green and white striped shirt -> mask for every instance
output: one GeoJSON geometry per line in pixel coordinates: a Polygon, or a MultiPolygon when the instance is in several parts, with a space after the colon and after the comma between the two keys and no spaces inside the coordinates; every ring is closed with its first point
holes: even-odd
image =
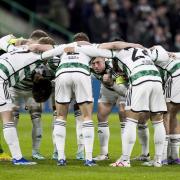
{"type": "Polygon", "coordinates": [[[151,58],[146,50],[139,48],[126,48],[121,50],[116,53],[115,57],[118,58],[120,66],[121,65],[123,65],[123,70],[127,75],[129,79],[129,82],[133,85],[137,85],[143,82],[148,81],[153,81],[162,82],[162,80],[159,72],[157,68],[154,64],[151,58]]]}
{"type": "Polygon", "coordinates": [[[0,57],[0,77],[4,80],[9,82],[9,87],[13,86],[24,79],[29,77],[32,71],[42,63],[41,55],[30,52],[18,52],[18,53],[14,51],[15,52],[7,53],[6,53],[1,56],[0,57]]]}

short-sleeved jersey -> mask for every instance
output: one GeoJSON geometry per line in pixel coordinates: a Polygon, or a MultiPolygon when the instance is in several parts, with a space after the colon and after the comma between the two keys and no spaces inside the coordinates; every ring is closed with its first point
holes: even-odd
{"type": "Polygon", "coordinates": [[[168,65],[167,63],[166,69],[168,73],[168,75],[169,73],[171,77],[175,77],[180,76],[180,60],[175,60],[170,58],[170,61],[168,65]]]}
{"type": "Polygon", "coordinates": [[[56,77],[61,74],[63,73],[70,72],[79,72],[85,74],[89,76],[90,74],[89,61],[90,63],[91,58],[83,53],[79,52],[81,53],[63,53],[61,56],[61,61],[56,71],[56,77]]]}
{"type": "Polygon", "coordinates": [[[174,59],[169,57],[168,52],[161,46],[155,46],[154,50],[150,51],[152,58],[156,66],[160,68],[165,71],[166,77],[167,77],[166,80],[169,77],[176,77],[180,75],[180,60],[178,59],[174,59]]]}
{"type": "Polygon", "coordinates": [[[24,79],[17,83],[14,87],[14,88],[19,89],[24,91],[28,91],[32,90],[33,83],[32,80],[32,74],[37,73],[41,74],[44,78],[51,80],[55,78],[55,76],[54,72],[49,69],[48,68],[46,65],[42,64],[36,68],[33,72],[29,73],[29,76],[28,76],[24,79]]]}
{"type": "Polygon", "coordinates": [[[116,52],[115,56],[118,60],[119,65],[123,67],[123,71],[125,72],[129,79],[129,82],[133,85],[137,85],[143,82],[148,81],[155,81],[162,82],[160,75],[160,74],[157,68],[154,64],[151,58],[146,50],[139,48],[126,48],[116,52]]]}
{"type": "Polygon", "coordinates": [[[54,57],[49,60],[48,60],[47,64],[48,68],[49,69],[53,72],[51,73],[54,73],[54,76],[59,65],[61,60],[60,57],[61,56],[56,56],[54,57]]]}
{"type": "Polygon", "coordinates": [[[113,56],[112,52],[108,50],[102,49],[100,53],[100,51],[95,51],[98,49],[96,44],[90,45],[83,45],[81,46],[74,43],[73,43],[71,44],[66,45],[66,47],[70,46],[72,47],[73,45],[75,52],[73,53],[63,53],[61,56],[61,61],[58,68],[57,69],[56,76],[57,76],[63,73],[70,72],[79,72],[84,74],[90,76],[90,72],[89,63],[92,57],[103,57],[112,58],[113,56]]]}

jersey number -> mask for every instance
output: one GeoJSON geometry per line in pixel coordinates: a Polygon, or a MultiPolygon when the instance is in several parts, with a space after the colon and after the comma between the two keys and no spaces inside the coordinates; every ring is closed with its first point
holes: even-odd
{"type": "Polygon", "coordinates": [[[132,55],[132,60],[135,61],[136,61],[141,58],[145,58],[146,55],[147,57],[148,54],[146,50],[142,50],[141,53],[143,54],[138,56],[137,54],[138,50],[139,49],[135,49],[135,47],[132,55]],[[144,55],[145,55],[145,56],[144,56],[144,55]]]}

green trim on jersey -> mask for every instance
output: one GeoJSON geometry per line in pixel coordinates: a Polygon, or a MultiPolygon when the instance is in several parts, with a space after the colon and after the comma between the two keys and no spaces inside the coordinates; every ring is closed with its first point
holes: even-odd
{"type": "Polygon", "coordinates": [[[164,79],[166,71],[163,69],[158,67],[159,72],[162,79],[164,79]]]}
{"type": "Polygon", "coordinates": [[[60,65],[57,69],[57,71],[62,69],[65,68],[82,68],[88,71],[89,73],[90,71],[89,65],[88,67],[87,65],[80,63],[64,63],[60,65]]]}
{"type": "Polygon", "coordinates": [[[15,82],[18,82],[20,80],[19,71],[14,74],[15,82]]]}
{"type": "Polygon", "coordinates": [[[172,75],[176,70],[180,69],[180,63],[178,63],[174,65],[169,71],[172,75]]]}
{"type": "Polygon", "coordinates": [[[55,64],[51,61],[48,61],[48,64],[50,68],[54,71],[56,71],[56,70],[58,66],[54,65],[55,64]]]}
{"type": "Polygon", "coordinates": [[[23,90],[24,91],[28,91],[32,90],[33,82],[32,83],[32,78],[30,77],[27,78],[22,80],[18,83],[17,82],[15,86],[12,86],[17,89],[23,90]]]}
{"type": "Polygon", "coordinates": [[[29,76],[30,72],[31,71],[29,66],[26,66],[28,67],[24,68],[25,77],[29,76]]]}
{"type": "Polygon", "coordinates": [[[146,76],[150,76],[148,75],[161,77],[159,72],[154,70],[146,70],[138,72],[130,77],[131,81],[132,82],[136,80],[141,77],[146,76]]]}
{"type": "Polygon", "coordinates": [[[10,87],[15,85],[17,83],[22,80],[22,76],[24,80],[25,79],[28,78],[31,74],[33,70],[41,64],[42,64],[42,61],[41,60],[37,60],[37,61],[15,72],[14,74],[10,75],[9,72],[8,68],[6,67],[2,64],[0,64],[0,68],[6,75],[8,79],[9,83],[9,85],[10,87]]]}
{"type": "Polygon", "coordinates": [[[4,65],[0,63],[0,68],[6,75],[7,77],[11,76],[9,74],[9,72],[8,68],[4,65]]]}
{"type": "Polygon", "coordinates": [[[122,64],[122,69],[123,71],[127,76],[130,75],[131,72],[130,71],[126,65],[124,64],[122,64]]]}

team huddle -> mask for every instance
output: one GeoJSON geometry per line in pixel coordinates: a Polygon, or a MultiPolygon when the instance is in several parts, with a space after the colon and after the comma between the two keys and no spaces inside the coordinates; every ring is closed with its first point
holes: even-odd
{"type": "Polygon", "coordinates": [[[113,167],[131,167],[130,161],[132,152],[136,139],[136,126],[138,129],[138,134],[142,149],[141,155],[134,159],[142,161],[144,166],[162,167],[162,165],[175,164],[180,164],[179,154],[180,136],[180,127],[176,116],[180,107],[180,52],[168,52],[162,46],[158,45],[151,48],[146,48],[139,44],[117,41],[98,44],[91,44],[87,35],[83,33],[74,34],[73,43],[57,45],[44,31],[37,30],[27,39],[17,38],[11,35],[4,36],[0,40],[0,48],[3,52],[0,58],[0,111],[3,123],[3,132],[5,140],[9,147],[14,165],[33,165],[37,163],[26,160],[22,155],[16,130],[19,117],[19,98],[24,98],[26,106],[31,116],[33,125],[32,134],[32,158],[42,160],[45,158],[39,151],[42,133],[41,122],[41,104],[51,97],[54,111],[53,130],[52,137],[54,146],[53,159],[57,160],[57,166],[66,166],[65,144],[66,134],[66,122],[70,103],[74,103],[74,112],[76,120],[76,129],[78,149],[77,150],[76,158],[80,160],[85,160],[84,166],[95,166],[97,161],[105,160],[109,159],[108,152],[108,146],[110,134],[108,123],[108,117],[114,105],[118,105],[121,128],[122,153],[116,162],[109,165],[113,167]],[[93,100],[91,75],[101,81],[100,96],[98,102],[98,110],[97,114],[98,122],[98,133],[100,144],[100,154],[96,157],[92,158],[94,138],[94,127],[92,118],[93,100]],[[149,148],[149,130],[147,124],[148,119],[152,121],[154,132],[154,144],[155,150],[154,159],[150,161],[149,148]]]}

